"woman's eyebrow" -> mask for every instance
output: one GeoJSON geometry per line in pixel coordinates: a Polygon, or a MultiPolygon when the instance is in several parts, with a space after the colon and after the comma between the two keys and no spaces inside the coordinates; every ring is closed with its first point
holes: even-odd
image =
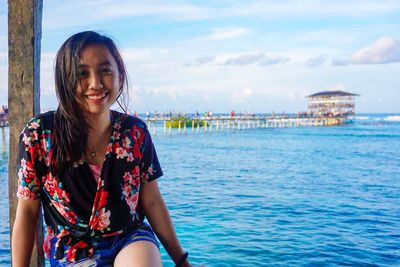
{"type": "Polygon", "coordinates": [[[110,61],[108,60],[106,60],[102,62],[98,65],[100,66],[105,65],[112,65],[110,61]]]}
{"type": "MultiPolygon", "coordinates": [[[[99,66],[108,65],[106,66],[112,65],[110,61],[108,60],[106,60],[102,62],[97,65],[99,66]]],[[[88,65],[84,64],[79,64],[79,68],[84,68],[89,67],[88,65]]]]}

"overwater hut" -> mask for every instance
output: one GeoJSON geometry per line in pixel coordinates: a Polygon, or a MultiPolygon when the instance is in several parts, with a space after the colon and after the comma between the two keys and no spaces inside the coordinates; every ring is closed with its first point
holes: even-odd
{"type": "Polygon", "coordinates": [[[354,116],[355,112],[355,97],[360,95],[342,91],[323,91],[307,96],[308,100],[308,111],[311,115],[319,117],[343,117],[354,116]]]}
{"type": "Polygon", "coordinates": [[[4,106],[0,106],[0,127],[8,126],[8,107],[3,105],[4,106]]]}

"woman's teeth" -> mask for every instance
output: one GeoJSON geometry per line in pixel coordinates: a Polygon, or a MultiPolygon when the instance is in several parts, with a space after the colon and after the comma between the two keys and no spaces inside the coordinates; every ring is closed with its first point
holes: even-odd
{"type": "Polygon", "coordinates": [[[90,100],[99,100],[105,97],[106,97],[107,93],[102,93],[104,94],[89,95],[85,96],[90,100]]]}

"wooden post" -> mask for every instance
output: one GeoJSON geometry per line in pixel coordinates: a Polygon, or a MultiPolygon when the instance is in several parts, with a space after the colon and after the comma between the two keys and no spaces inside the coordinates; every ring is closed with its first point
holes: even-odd
{"type": "MultiPolygon", "coordinates": [[[[8,1],[8,45],[9,49],[8,90],[9,124],[10,129],[9,154],[9,210],[10,234],[12,234],[12,229],[15,219],[15,215],[17,203],[16,193],[17,185],[17,161],[19,136],[21,131],[29,119],[40,112],[40,65],[41,43],[42,0],[33,0],[29,1],[21,0],[8,1]]],[[[42,215],[40,211],[36,232],[36,238],[31,259],[30,266],[44,266],[44,256],[42,247],[43,241],[43,224],[42,215]]]]}

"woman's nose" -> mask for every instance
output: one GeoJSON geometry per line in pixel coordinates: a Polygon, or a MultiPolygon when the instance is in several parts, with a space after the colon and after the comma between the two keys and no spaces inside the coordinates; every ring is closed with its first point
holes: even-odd
{"type": "Polygon", "coordinates": [[[103,88],[103,86],[102,81],[100,76],[96,74],[92,74],[90,78],[89,87],[89,89],[95,90],[99,90],[103,88]]]}

